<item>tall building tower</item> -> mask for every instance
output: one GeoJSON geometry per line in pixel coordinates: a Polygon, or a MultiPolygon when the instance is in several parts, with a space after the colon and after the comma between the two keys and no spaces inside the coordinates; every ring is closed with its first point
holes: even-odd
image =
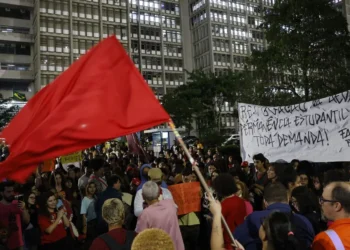
{"type": "Polygon", "coordinates": [[[3,98],[8,98],[12,97],[14,92],[18,91],[25,95],[27,99],[31,98],[35,92],[33,81],[34,79],[34,70],[32,62],[33,44],[33,31],[32,27],[33,13],[33,0],[0,0],[0,93],[3,98]]]}
{"type": "MultiPolygon", "coordinates": [[[[180,16],[181,12],[179,0],[82,0],[34,0],[34,23],[35,45],[34,49],[35,83],[37,90],[51,82],[74,61],[102,39],[113,34],[123,43],[124,47],[148,83],[159,98],[172,89],[185,83],[184,63],[185,39],[181,32],[183,26],[180,16]]],[[[190,70],[191,57],[187,57],[187,64],[190,70]]],[[[186,36],[190,36],[189,31],[186,36]]]]}

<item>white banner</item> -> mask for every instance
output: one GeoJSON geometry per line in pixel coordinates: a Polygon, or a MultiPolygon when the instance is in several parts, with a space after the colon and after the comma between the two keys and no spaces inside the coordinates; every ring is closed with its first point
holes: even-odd
{"type": "Polygon", "coordinates": [[[243,160],[251,162],[254,154],[263,153],[267,159],[271,162],[281,159],[285,160],[289,162],[293,159],[306,160],[316,162],[327,162],[350,161],[350,90],[336,95],[313,101],[287,106],[271,107],[240,103],[238,105],[241,142],[241,152],[243,160]]]}

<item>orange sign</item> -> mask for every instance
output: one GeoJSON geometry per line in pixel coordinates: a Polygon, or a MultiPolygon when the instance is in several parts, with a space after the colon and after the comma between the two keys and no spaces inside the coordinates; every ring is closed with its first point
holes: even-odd
{"type": "Polygon", "coordinates": [[[42,172],[50,172],[54,170],[55,169],[55,165],[54,160],[46,160],[43,165],[42,170],[42,172]]]}
{"type": "Polygon", "coordinates": [[[187,214],[191,212],[197,212],[201,210],[201,197],[200,190],[201,192],[200,183],[198,182],[192,182],[190,183],[186,183],[169,186],[168,188],[172,194],[175,203],[177,204],[178,208],[178,215],[182,215],[187,214]]]}

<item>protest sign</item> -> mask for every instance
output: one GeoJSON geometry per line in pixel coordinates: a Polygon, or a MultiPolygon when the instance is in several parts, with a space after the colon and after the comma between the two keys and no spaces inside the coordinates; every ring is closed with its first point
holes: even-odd
{"type": "Polygon", "coordinates": [[[82,161],[82,155],[80,150],[79,152],[75,152],[75,153],[64,156],[61,157],[61,162],[62,164],[66,164],[78,162],[82,161]]]}
{"type": "Polygon", "coordinates": [[[197,212],[201,210],[201,206],[200,183],[198,182],[192,182],[190,183],[186,183],[174,185],[168,187],[173,197],[175,203],[177,204],[178,208],[178,215],[182,215],[187,214],[191,212],[197,212]]]}
{"type": "Polygon", "coordinates": [[[53,160],[48,160],[44,161],[44,162],[42,166],[42,172],[50,172],[54,170],[55,168],[55,161],[53,160]]]}
{"type": "Polygon", "coordinates": [[[316,162],[327,162],[350,161],[350,90],[342,93],[313,101],[287,106],[283,106],[271,107],[240,103],[238,105],[241,148],[242,160],[251,162],[254,154],[263,153],[267,159],[271,162],[281,159],[288,161],[295,159],[306,160],[316,162]]]}

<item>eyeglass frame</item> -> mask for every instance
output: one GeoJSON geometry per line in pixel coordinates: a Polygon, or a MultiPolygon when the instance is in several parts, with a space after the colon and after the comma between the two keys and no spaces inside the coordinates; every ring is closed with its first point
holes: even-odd
{"type": "Polygon", "coordinates": [[[321,196],[320,198],[319,196],[319,202],[322,206],[325,202],[334,203],[338,202],[340,201],[332,200],[325,199],[321,196]]]}

